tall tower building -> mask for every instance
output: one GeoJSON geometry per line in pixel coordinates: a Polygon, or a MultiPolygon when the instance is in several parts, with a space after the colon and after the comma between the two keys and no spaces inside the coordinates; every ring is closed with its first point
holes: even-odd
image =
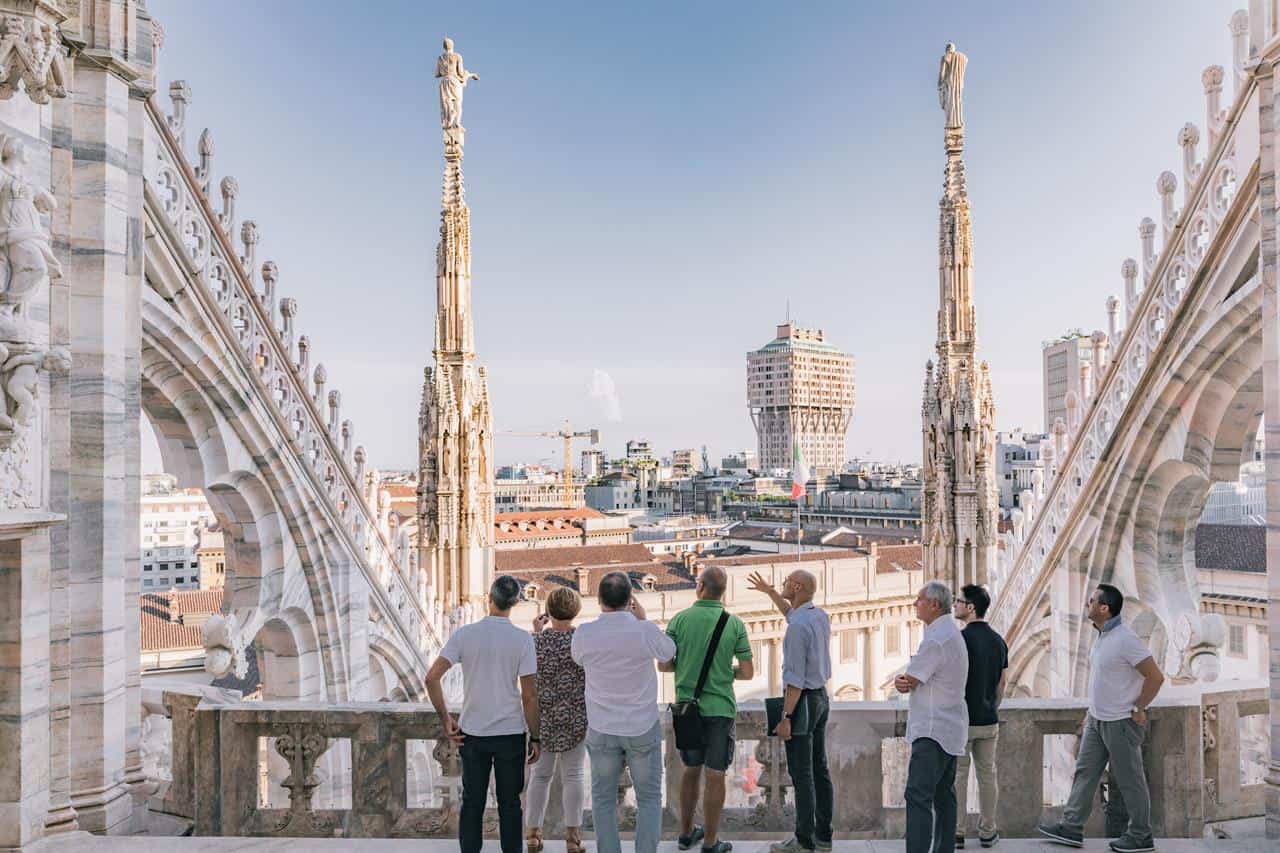
{"type": "Polygon", "coordinates": [[[471,295],[470,214],[465,200],[462,166],[465,131],[461,123],[462,93],[469,79],[479,79],[463,68],[462,60],[446,38],[445,52],[437,62],[445,160],[440,235],[436,256],[437,302],[432,366],[426,367],[419,419],[420,464],[418,497],[420,593],[432,607],[465,621],[480,614],[493,574],[494,474],[492,456],[492,420],[485,368],[476,364],[471,295]]]}
{"type": "Polygon", "coordinates": [[[854,359],[826,341],[822,330],[798,328],[789,323],[778,326],[775,339],[760,349],[747,354],[747,385],[749,412],[757,433],[760,470],[791,469],[794,440],[798,440],[809,468],[839,469],[845,461],[845,439],[854,408],[854,359]]]}
{"type": "Polygon", "coordinates": [[[985,583],[996,566],[998,506],[995,459],[994,405],[987,363],[977,361],[976,314],[973,301],[973,241],[963,162],[964,127],[960,102],[966,58],[949,43],[942,58],[938,84],[940,101],[946,116],[944,134],[946,157],[944,190],[940,203],[939,249],[940,253],[937,361],[927,364],[922,411],[925,479],[922,519],[926,578],[941,580],[955,588],[966,583],[985,583]]]}

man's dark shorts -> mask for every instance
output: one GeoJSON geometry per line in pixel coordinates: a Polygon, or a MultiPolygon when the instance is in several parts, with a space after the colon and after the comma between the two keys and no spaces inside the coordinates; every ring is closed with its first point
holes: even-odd
{"type": "Polygon", "coordinates": [[[702,721],[704,747],[700,750],[680,750],[680,757],[686,767],[704,766],[711,770],[725,772],[732,763],[734,755],[736,730],[734,718],[724,717],[709,717],[703,716],[702,721]]]}

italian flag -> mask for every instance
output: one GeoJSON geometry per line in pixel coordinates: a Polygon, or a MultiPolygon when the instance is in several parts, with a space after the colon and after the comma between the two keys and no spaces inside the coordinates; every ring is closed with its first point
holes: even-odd
{"type": "Polygon", "coordinates": [[[798,439],[793,441],[793,461],[792,465],[793,481],[791,491],[792,499],[798,500],[804,497],[806,493],[806,485],[809,478],[809,470],[804,458],[798,439]]]}

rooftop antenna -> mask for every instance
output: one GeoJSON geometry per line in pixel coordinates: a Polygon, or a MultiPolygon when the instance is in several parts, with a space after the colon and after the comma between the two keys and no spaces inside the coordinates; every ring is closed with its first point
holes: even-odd
{"type": "Polygon", "coordinates": [[[789,296],[786,302],[786,322],[789,326],[790,322],[790,301],[789,296]]]}

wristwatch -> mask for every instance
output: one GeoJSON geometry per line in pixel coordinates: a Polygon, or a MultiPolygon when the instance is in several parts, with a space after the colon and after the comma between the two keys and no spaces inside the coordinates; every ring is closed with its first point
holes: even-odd
{"type": "Polygon", "coordinates": [[[793,710],[792,712],[785,714],[785,718],[790,721],[793,720],[797,713],[793,710]]]}

